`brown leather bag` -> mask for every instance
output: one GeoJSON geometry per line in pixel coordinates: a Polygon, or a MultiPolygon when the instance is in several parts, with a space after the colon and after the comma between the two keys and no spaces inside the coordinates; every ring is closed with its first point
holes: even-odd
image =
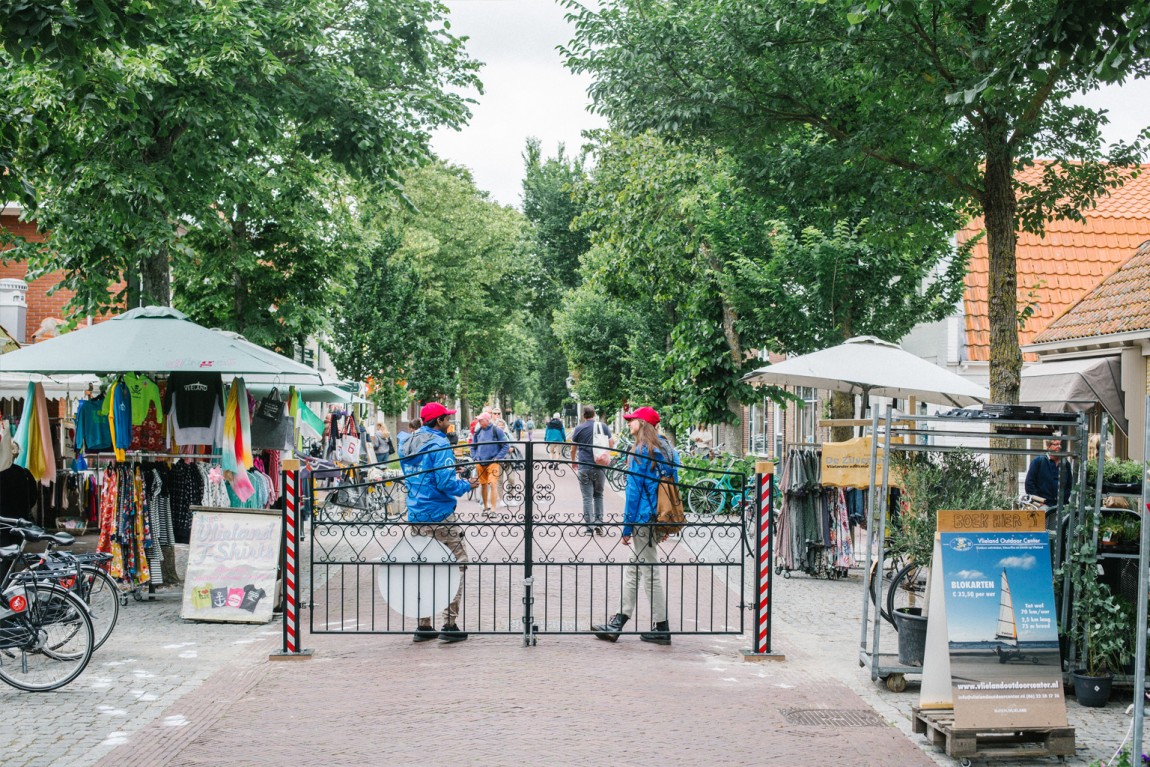
{"type": "Polygon", "coordinates": [[[681,495],[677,485],[671,477],[659,479],[657,501],[657,525],[655,529],[657,540],[663,540],[668,536],[678,534],[686,524],[686,519],[681,495]]]}

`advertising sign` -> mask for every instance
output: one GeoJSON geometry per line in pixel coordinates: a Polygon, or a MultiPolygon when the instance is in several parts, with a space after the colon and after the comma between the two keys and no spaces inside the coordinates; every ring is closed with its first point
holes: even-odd
{"type": "Polygon", "coordinates": [[[281,513],[276,510],[193,507],[194,515],[180,617],[191,620],[225,622],[267,623],[272,617],[281,542],[281,513]]]}
{"type": "Polygon", "coordinates": [[[1009,511],[939,511],[938,525],[941,560],[937,583],[944,595],[955,728],[1067,726],[1048,535],[1042,514],[1009,511]]]}

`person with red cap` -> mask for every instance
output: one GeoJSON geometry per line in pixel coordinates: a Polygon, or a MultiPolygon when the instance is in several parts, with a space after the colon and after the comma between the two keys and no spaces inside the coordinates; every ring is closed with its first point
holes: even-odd
{"type": "Polygon", "coordinates": [[[438,632],[434,629],[431,616],[421,617],[412,641],[423,642],[438,638],[446,643],[467,640],[468,635],[459,629],[457,623],[468,553],[463,541],[463,531],[455,514],[457,499],[478,485],[476,478],[462,479],[457,475],[452,447],[446,435],[451,416],[456,413],[436,401],[424,405],[419,413],[423,424],[401,447],[400,456],[408,487],[407,504],[408,521],[412,526],[412,534],[432,537],[447,546],[460,564],[460,582],[454,597],[444,610],[444,624],[438,632]]]}
{"type": "Polygon", "coordinates": [[[653,624],[652,631],[640,633],[641,640],[663,645],[671,643],[662,573],[658,566],[658,552],[659,534],[654,526],[658,513],[658,489],[660,478],[678,483],[678,455],[668,441],[658,433],[656,428],[661,419],[657,411],[649,407],[642,407],[623,415],[635,440],[627,469],[627,479],[622,536],[623,546],[634,546],[631,564],[625,567],[621,609],[605,624],[593,625],[596,638],[612,642],[617,640],[624,626],[636,610],[640,580],[645,581],[645,591],[649,600],[653,624]]]}

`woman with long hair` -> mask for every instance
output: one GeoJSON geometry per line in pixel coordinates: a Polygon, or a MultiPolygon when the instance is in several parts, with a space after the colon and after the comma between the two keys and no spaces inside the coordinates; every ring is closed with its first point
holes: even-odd
{"type": "Polygon", "coordinates": [[[644,582],[653,624],[652,630],[639,635],[643,641],[666,645],[671,642],[662,572],[658,565],[658,544],[661,538],[655,525],[658,515],[658,487],[661,478],[678,483],[677,453],[667,440],[659,435],[656,429],[661,417],[652,407],[641,407],[623,416],[634,439],[634,445],[628,468],[622,536],[621,541],[624,546],[634,546],[630,563],[624,570],[621,609],[607,623],[593,626],[596,638],[615,643],[627,622],[636,612],[640,580],[644,582]]]}

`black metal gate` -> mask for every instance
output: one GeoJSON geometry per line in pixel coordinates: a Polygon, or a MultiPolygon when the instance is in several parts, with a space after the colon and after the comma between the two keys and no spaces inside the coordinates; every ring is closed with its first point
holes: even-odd
{"type": "MultiPolygon", "coordinates": [[[[668,624],[673,634],[740,634],[744,632],[745,566],[753,555],[759,507],[743,473],[680,470],[680,492],[688,503],[688,525],[658,545],[657,562],[631,562],[635,546],[624,545],[625,484],[631,473],[624,452],[606,469],[602,526],[584,518],[578,472],[599,467],[549,453],[547,443],[513,442],[510,459],[499,464],[498,500],[488,512],[476,496],[459,497],[455,514],[443,522],[461,532],[468,562],[463,566],[430,536],[435,530],[408,523],[407,494],[413,483],[430,479],[418,472],[408,475],[374,466],[345,470],[336,477],[307,477],[304,490],[310,569],[308,597],[312,633],[402,634],[415,632],[420,616],[431,616],[438,627],[442,609],[458,594],[458,629],[469,634],[518,634],[530,645],[538,634],[586,634],[620,610],[629,573],[639,584],[635,612],[624,633],[646,632],[656,617],[649,587],[653,576],[663,584],[668,624]]],[[[459,469],[473,468],[463,446],[455,448],[459,469]]]]}

